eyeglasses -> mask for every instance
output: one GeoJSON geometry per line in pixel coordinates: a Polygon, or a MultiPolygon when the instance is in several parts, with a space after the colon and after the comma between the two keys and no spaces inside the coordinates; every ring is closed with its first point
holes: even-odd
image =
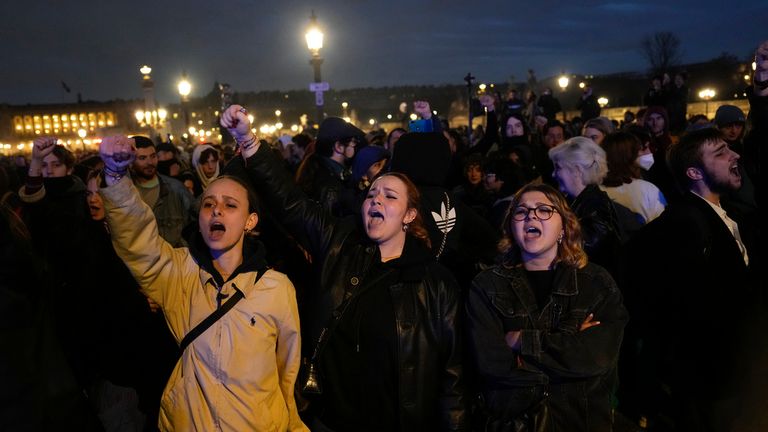
{"type": "Polygon", "coordinates": [[[519,206],[512,210],[512,218],[517,221],[522,221],[526,220],[529,216],[532,210],[537,219],[542,220],[549,220],[558,209],[548,205],[540,205],[540,206],[533,208],[523,206],[519,206]]]}

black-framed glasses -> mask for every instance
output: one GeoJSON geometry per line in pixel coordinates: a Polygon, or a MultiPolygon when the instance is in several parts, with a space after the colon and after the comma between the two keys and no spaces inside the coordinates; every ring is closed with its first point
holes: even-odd
{"type": "Polygon", "coordinates": [[[534,208],[531,208],[523,206],[518,206],[512,210],[512,218],[517,221],[523,221],[528,218],[531,211],[533,211],[535,216],[540,220],[549,220],[558,210],[552,206],[548,205],[540,205],[534,208]]]}

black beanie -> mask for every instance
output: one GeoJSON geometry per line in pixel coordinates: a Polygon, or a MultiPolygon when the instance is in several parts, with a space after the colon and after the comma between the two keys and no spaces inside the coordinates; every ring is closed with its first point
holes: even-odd
{"type": "Polygon", "coordinates": [[[423,133],[411,132],[400,137],[394,148],[390,171],[406,174],[417,186],[443,186],[450,170],[451,156],[450,146],[446,138],[440,133],[423,133]]]}

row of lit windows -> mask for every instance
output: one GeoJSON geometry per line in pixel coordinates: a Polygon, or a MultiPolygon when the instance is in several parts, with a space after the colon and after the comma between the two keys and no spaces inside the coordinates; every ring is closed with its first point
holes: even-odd
{"type": "Polygon", "coordinates": [[[92,113],[73,113],[33,115],[18,115],[13,117],[13,124],[14,132],[18,135],[35,135],[55,133],[74,133],[81,129],[88,131],[93,131],[98,128],[115,126],[115,116],[113,112],[100,112],[92,113]]]}

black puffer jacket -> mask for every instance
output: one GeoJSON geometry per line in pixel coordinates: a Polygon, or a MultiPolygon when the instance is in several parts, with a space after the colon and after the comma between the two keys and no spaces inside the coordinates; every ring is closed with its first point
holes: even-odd
{"type": "Polygon", "coordinates": [[[589,264],[581,270],[559,264],[555,270],[553,288],[547,303],[540,309],[523,268],[496,267],[480,273],[473,282],[467,303],[467,319],[480,386],[491,420],[500,420],[502,424],[516,417],[525,406],[515,406],[521,399],[525,401],[537,389],[546,388],[549,393],[550,419],[554,431],[610,431],[612,420],[610,398],[619,349],[628,316],[619,291],[610,275],[599,266],[589,264]],[[505,341],[506,332],[521,331],[520,354],[509,348],[505,341]],[[580,325],[591,312],[600,324],[581,332],[580,325]]]}
{"type": "MultiPolygon", "coordinates": [[[[398,357],[394,369],[399,371],[399,422],[401,431],[464,430],[466,421],[464,404],[461,339],[459,316],[459,290],[453,278],[447,270],[430,259],[420,264],[402,269],[395,283],[386,287],[390,292],[397,327],[398,357]]],[[[309,316],[302,316],[305,340],[314,346],[323,328],[339,315],[334,314],[344,298],[345,293],[365,284],[368,265],[378,252],[354,219],[336,219],[318,203],[310,200],[295,186],[279,161],[269,150],[263,147],[248,160],[246,169],[241,158],[234,159],[226,169],[229,174],[247,175],[265,202],[264,206],[309,252],[319,270],[319,287],[307,303],[314,305],[309,316]]]]}

